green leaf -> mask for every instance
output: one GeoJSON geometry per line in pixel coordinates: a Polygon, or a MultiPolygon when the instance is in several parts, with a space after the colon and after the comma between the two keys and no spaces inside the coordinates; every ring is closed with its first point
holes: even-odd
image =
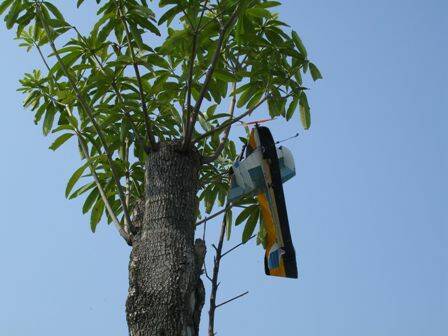
{"type": "Polygon", "coordinates": [[[54,151],[60,147],[63,144],[71,138],[74,134],[72,133],[65,133],[57,138],[52,144],[49,148],[50,149],[54,151]]]}
{"type": "Polygon", "coordinates": [[[99,196],[99,192],[97,188],[95,188],[95,189],[91,191],[84,202],[82,210],[83,214],[87,213],[91,208],[99,196]]]}
{"type": "Polygon", "coordinates": [[[68,197],[73,188],[76,183],[80,178],[85,170],[87,166],[87,163],[86,163],[83,165],[75,171],[69,180],[67,184],[65,192],[65,196],[68,197]]]}
{"type": "Polygon", "coordinates": [[[248,219],[242,234],[242,242],[243,244],[247,242],[253,234],[255,228],[259,218],[259,207],[257,206],[255,207],[256,211],[251,212],[250,216],[248,219]]]}
{"type": "Polygon", "coordinates": [[[218,192],[218,188],[212,188],[214,189],[209,188],[205,193],[205,201],[206,213],[209,214],[210,214],[212,210],[217,197],[218,192]]]}
{"type": "Polygon", "coordinates": [[[286,120],[289,121],[293,115],[298,105],[300,96],[298,94],[296,97],[295,95],[291,103],[288,108],[287,112],[286,113],[286,120]]]}
{"type": "Polygon", "coordinates": [[[160,18],[158,22],[159,25],[161,25],[165,22],[167,22],[169,25],[175,16],[181,12],[182,12],[182,6],[176,6],[174,7],[173,7],[164,13],[160,18]]]}
{"type": "Polygon", "coordinates": [[[263,219],[262,215],[261,217],[260,215],[260,227],[259,231],[257,235],[257,242],[256,240],[257,245],[258,245],[262,244],[263,248],[266,249],[266,245],[267,233],[263,219]]]}
{"type": "Polygon", "coordinates": [[[294,31],[292,31],[292,36],[294,43],[302,55],[306,58],[307,56],[307,51],[303,43],[298,34],[294,31]]]}
{"type": "Polygon", "coordinates": [[[311,75],[314,81],[318,80],[323,78],[318,68],[311,62],[309,63],[309,67],[311,74],[311,75]]]}
{"type": "Polygon", "coordinates": [[[247,14],[252,16],[259,17],[270,17],[271,15],[271,14],[268,9],[257,7],[259,8],[251,8],[246,11],[247,14]]]}
{"type": "Polygon", "coordinates": [[[232,211],[230,208],[226,213],[225,217],[226,225],[226,236],[227,240],[229,240],[231,235],[232,223],[232,211]]]}
{"type": "Polygon", "coordinates": [[[16,20],[22,9],[21,6],[21,0],[15,0],[14,4],[13,4],[8,13],[5,17],[5,20],[7,29],[11,29],[16,21],[16,20]]]}
{"type": "Polygon", "coordinates": [[[96,186],[95,182],[91,182],[84,185],[82,186],[72,193],[69,197],[70,200],[75,198],[86,192],[91,189],[95,187],[96,186]]]}
{"type": "Polygon", "coordinates": [[[281,5],[281,3],[277,1],[267,1],[260,4],[263,8],[269,8],[279,6],[281,5]]]}
{"type": "Polygon", "coordinates": [[[303,126],[305,130],[309,129],[311,125],[311,120],[310,109],[307,98],[306,94],[303,92],[301,93],[300,104],[300,111],[301,121],[303,126]]]}
{"type": "Polygon", "coordinates": [[[53,109],[48,109],[48,110],[45,115],[45,118],[43,124],[43,133],[45,136],[48,135],[52,128],[54,121],[55,114],[55,110],[53,109]]]}
{"type": "Polygon", "coordinates": [[[96,230],[97,225],[100,221],[104,211],[104,203],[101,198],[98,198],[93,208],[91,213],[90,224],[92,232],[95,232],[96,230]]]}
{"type": "Polygon", "coordinates": [[[257,206],[252,206],[245,208],[237,217],[235,223],[236,226],[240,225],[240,224],[248,218],[253,212],[257,210],[257,206]]]}
{"type": "Polygon", "coordinates": [[[12,4],[14,0],[4,0],[0,5],[0,15],[2,15],[7,8],[12,4]]]}
{"type": "Polygon", "coordinates": [[[44,2],[45,5],[48,9],[55,17],[57,19],[62,21],[66,21],[65,20],[62,14],[58,9],[58,8],[51,3],[49,2],[44,2]]]}
{"type": "Polygon", "coordinates": [[[227,82],[234,82],[235,80],[235,76],[231,73],[223,69],[219,69],[215,70],[214,74],[217,79],[227,82]]]}
{"type": "Polygon", "coordinates": [[[156,54],[151,54],[147,56],[149,64],[158,66],[162,68],[169,69],[170,67],[169,63],[162,57],[156,54]]]}

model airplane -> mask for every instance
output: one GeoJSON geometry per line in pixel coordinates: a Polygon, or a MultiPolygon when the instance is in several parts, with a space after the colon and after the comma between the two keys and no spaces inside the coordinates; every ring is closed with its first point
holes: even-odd
{"type": "Polygon", "coordinates": [[[282,184],[293,177],[295,173],[294,161],[291,153],[285,146],[276,147],[269,128],[256,125],[251,133],[248,144],[246,158],[234,163],[229,201],[235,201],[244,195],[256,194],[259,201],[262,216],[266,231],[265,271],[267,275],[291,278],[297,278],[298,274],[297,269],[295,251],[292,243],[286,207],[282,184]]]}

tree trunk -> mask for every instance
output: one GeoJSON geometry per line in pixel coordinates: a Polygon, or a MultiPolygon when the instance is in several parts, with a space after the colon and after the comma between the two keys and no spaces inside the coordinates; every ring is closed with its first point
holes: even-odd
{"type": "Polygon", "coordinates": [[[199,319],[204,301],[204,289],[200,276],[205,251],[203,241],[197,240],[195,245],[194,239],[197,205],[196,195],[199,185],[200,156],[195,150],[185,153],[181,152],[181,143],[161,143],[159,150],[149,153],[146,165],[146,195],[143,218],[139,232],[135,236],[129,264],[129,291],[126,308],[130,336],[198,336],[199,319]]]}

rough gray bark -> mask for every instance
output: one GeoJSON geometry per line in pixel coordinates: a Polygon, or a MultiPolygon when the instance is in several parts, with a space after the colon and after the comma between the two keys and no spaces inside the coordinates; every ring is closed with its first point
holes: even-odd
{"type": "Polygon", "coordinates": [[[135,223],[133,230],[135,232],[129,267],[129,291],[126,308],[130,336],[198,336],[199,319],[204,301],[204,289],[200,276],[205,251],[204,244],[201,240],[194,241],[194,233],[197,204],[196,195],[199,185],[200,155],[195,151],[181,152],[181,143],[162,143],[157,151],[149,154],[146,166],[146,195],[143,219],[140,215],[140,223],[135,223]]]}

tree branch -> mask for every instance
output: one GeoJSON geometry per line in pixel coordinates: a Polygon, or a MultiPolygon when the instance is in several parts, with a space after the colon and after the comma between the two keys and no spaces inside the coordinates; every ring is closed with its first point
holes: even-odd
{"type": "Polygon", "coordinates": [[[265,95],[258,103],[237,117],[233,118],[230,118],[222,124],[199,136],[198,138],[194,139],[193,143],[196,143],[214,134],[215,133],[220,131],[226,128],[239,121],[245,117],[249,115],[257,108],[265,102],[269,97],[269,95],[265,95]]]}
{"type": "Polygon", "coordinates": [[[216,306],[215,308],[221,307],[222,306],[233,301],[242,297],[250,293],[248,292],[250,291],[247,291],[226,301],[224,301],[224,302],[217,305],[216,306]]]}
{"type": "Polygon", "coordinates": [[[215,312],[217,307],[216,304],[216,296],[219,284],[218,281],[220,264],[221,260],[221,254],[223,246],[226,227],[226,214],[222,221],[221,227],[218,244],[218,247],[215,247],[216,255],[214,261],[213,273],[212,278],[210,299],[209,318],[209,325],[208,332],[209,336],[215,336],[214,330],[215,312]]]}
{"type": "Polygon", "coordinates": [[[211,64],[207,72],[206,77],[202,86],[201,91],[197,100],[191,116],[189,121],[187,119],[187,130],[183,145],[185,151],[190,145],[191,139],[202,102],[208,90],[209,85],[218,62],[224,40],[227,32],[232,25],[235,21],[238,15],[239,5],[238,5],[232,14],[229,20],[225,26],[221,28],[217,43],[216,49],[213,55],[211,64]]]}
{"type": "Polygon", "coordinates": [[[157,146],[154,136],[152,132],[152,124],[149,115],[146,103],[144,91],[141,76],[132,45],[129,28],[123,13],[121,1],[117,1],[119,13],[120,18],[124,27],[128,46],[131,56],[133,66],[137,81],[143,114],[146,131],[149,142],[149,145],[152,150],[156,150],[157,146]]]}
{"type": "Polygon", "coordinates": [[[256,237],[256,235],[252,235],[244,244],[243,242],[238,244],[230,249],[224,253],[222,254],[222,258],[223,257],[228,254],[235,250],[241,246],[246,244],[249,241],[256,237]]]}
{"type": "MultiPolygon", "coordinates": [[[[217,159],[221,154],[223,150],[224,149],[229,136],[232,124],[229,124],[229,125],[226,129],[222,138],[215,152],[212,156],[203,158],[202,161],[205,164],[211,163],[217,159]]],[[[234,81],[233,85],[232,94],[233,95],[231,103],[229,107],[229,109],[228,113],[230,116],[230,118],[233,118],[236,104],[236,84],[234,81]]]]}
{"type": "Polygon", "coordinates": [[[185,123],[183,132],[184,134],[184,139],[187,135],[189,126],[189,121],[191,113],[192,106],[191,105],[192,87],[194,67],[194,63],[195,61],[197,48],[198,34],[196,31],[193,38],[192,52],[190,57],[189,72],[187,84],[187,98],[185,110],[186,110],[186,116],[184,120],[185,123]]]}
{"type": "Polygon", "coordinates": [[[92,165],[90,156],[86,145],[80,133],[77,131],[76,133],[79,140],[80,146],[84,156],[85,156],[95,183],[97,187],[101,197],[110,216],[114,224],[120,235],[126,241],[129,246],[132,246],[132,242],[130,237],[128,233],[124,230],[114,212],[111,205],[101,184],[98,176],[93,165],[92,165]]]}
{"type": "Polygon", "coordinates": [[[210,216],[203,219],[196,223],[196,226],[198,226],[205,223],[206,222],[216,217],[225,212],[233,207],[233,205],[232,203],[228,203],[226,207],[217,212],[210,216]]]}
{"type": "Polygon", "coordinates": [[[84,98],[77,86],[75,81],[70,74],[67,68],[63,62],[52,38],[50,28],[49,28],[41,11],[40,3],[36,2],[36,9],[39,15],[41,22],[46,34],[51,47],[57,59],[61,66],[61,68],[67,78],[75,93],[78,100],[88,116],[93,125],[94,128],[97,133],[101,143],[105,151],[108,162],[117,188],[125,219],[125,223],[130,223],[131,221],[125,200],[123,189],[121,185],[119,176],[114,164],[111,151],[107,144],[106,140],[100,126],[96,121],[94,116],[94,112],[91,107],[84,98]]]}

